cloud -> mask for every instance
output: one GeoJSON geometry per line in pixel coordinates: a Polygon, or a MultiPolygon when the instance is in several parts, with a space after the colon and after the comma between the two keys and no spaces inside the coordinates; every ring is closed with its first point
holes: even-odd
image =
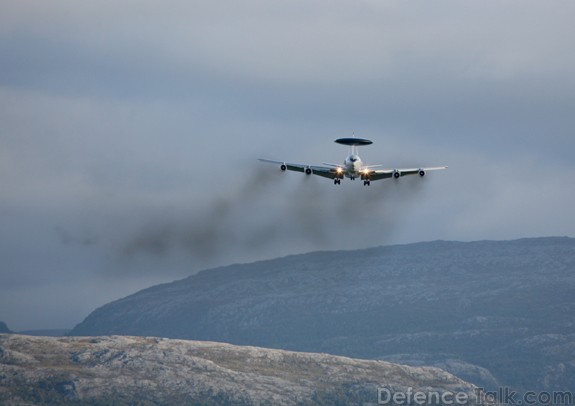
{"type": "Polygon", "coordinates": [[[339,249],[436,239],[471,239],[573,234],[575,225],[569,221],[575,126],[574,78],[575,56],[570,52],[572,2],[488,2],[463,5],[449,0],[423,4],[380,1],[198,2],[105,1],[92,4],[31,0],[5,4],[0,19],[0,52],[4,55],[0,80],[0,253],[4,265],[0,275],[2,317],[15,329],[59,321],[59,326],[76,323],[89,308],[152,283],[169,280],[208,266],[266,258],[317,249],[339,249]],[[289,173],[255,162],[258,157],[315,163],[340,161],[347,151],[331,141],[354,132],[376,142],[360,152],[366,162],[390,167],[449,164],[450,170],[420,179],[375,182],[368,188],[350,181],[336,188],[328,180],[289,173]],[[55,295],[86,300],[76,311],[62,301],[45,303],[40,298],[55,295]],[[19,309],[27,302],[34,311],[19,309]]]}

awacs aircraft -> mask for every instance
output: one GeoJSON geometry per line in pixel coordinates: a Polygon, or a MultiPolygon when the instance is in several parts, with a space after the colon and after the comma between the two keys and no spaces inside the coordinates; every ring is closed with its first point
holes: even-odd
{"type": "Polygon", "coordinates": [[[282,171],[290,170],[291,171],[304,172],[307,176],[312,174],[335,180],[333,184],[340,184],[342,179],[346,177],[352,180],[359,178],[363,181],[364,186],[369,186],[371,181],[390,178],[392,177],[397,179],[403,176],[417,174],[422,177],[429,171],[448,169],[447,166],[435,167],[427,167],[400,169],[375,169],[383,165],[364,165],[357,153],[357,147],[373,144],[369,139],[355,138],[344,138],[336,139],[335,142],[341,144],[351,146],[351,152],[342,164],[323,163],[324,166],[290,163],[265,159],[258,159],[261,161],[274,164],[279,164],[282,171]]]}

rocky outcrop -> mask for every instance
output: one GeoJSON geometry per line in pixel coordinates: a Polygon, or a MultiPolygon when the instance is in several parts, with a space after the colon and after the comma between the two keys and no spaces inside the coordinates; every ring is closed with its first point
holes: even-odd
{"type": "Polygon", "coordinates": [[[75,404],[106,405],[151,404],[160,405],[339,405],[378,403],[378,389],[381,401],[396,393],[412,394],[419,391],[426,396],[444,397],[449,401],[455,396],[466,397],[468,404],[475,404],[477,399],[474,386],[448,373],[436,368],[402,366],[382,361],[360,360],[323,354],[303,353],[240,346],[218,343],[129,336],[60,338],[13,335],[0,335],[0,403],[4,405],[75,404]]]}

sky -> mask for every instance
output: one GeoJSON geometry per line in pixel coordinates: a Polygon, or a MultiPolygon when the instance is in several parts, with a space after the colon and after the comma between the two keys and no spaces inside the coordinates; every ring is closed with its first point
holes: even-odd
{"type": "Polygon", "coordinates": [[[575,54],[573,50],[575,3],[568,1],[454,1],[321,0],[163,1],[0,1],[0,317],[12,330],[71,328],[99,306],[152,285],[178,279],[207,268],[318,250],[341,250],[442,239],[464,241],[549,236],[575,236],[575,187],[575,54]],[[389,168],[448,165],[450,169],[418,177],[373,182],[369,188],[346,179],[337,187],[330,180],[291,172],[258,162],[259,157],[301,163],[341,162],[350,151],[332,140],[353,135],[373,140],[374,144],[358,151],[365,163],[389,168]]]}

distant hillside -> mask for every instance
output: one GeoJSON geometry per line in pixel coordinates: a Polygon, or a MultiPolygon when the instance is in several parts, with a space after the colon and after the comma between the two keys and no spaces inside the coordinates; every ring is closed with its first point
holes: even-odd
{"type": "Polygon", "coordinates": [[[468,243],[443,241],[351,251],[320,252],[243,265],[236,265],[207,271],[176,282],[155,286],[97,309],[72,331],[71,335],[105,335],[110,334],[147,335],[227,342],[237,344],[336,354],[360,358],[383,359],[414,365],[436,365],[478,385],[493,388],[502,384],[525,390],[575,390],[575,374],[575,240],[568,238],[542,238],[500,242],[484,241],[468,243]]]}
{"type": "Polygon", "coordinates": [[[9,328],[7,326],[3,321],[0,321],[0,333],[9,333],[11,332],[9,328]]]}
{"type": "Polygon", "coordinates": [[[448,401],[456,394],[466,397],[471,405],[476,404],[476,394],[473,386],[439,369],[406,367],[380,361],[359,360],[322,354],[298,353],[249,347],[239,347],[226,344],[137,337],[67,338],[55,338],[12,335],[0,335],[0,404],[27,405],[70,404],[111,405],[342,405],[376,403],[378,399],[378,388],[385,390],[384,397],[396,392],[411,393],[420,391],[431,399],[442,398],[436,394],[445,394],[448,401]]]}
{"type": "Polygon", "coordinates": [[[30,330],[18,331],[17,334],[36,336],[40,336],[57,337],[66,336],[70,331],[70,329],[41,329],[37,330],[30,330]]]}

